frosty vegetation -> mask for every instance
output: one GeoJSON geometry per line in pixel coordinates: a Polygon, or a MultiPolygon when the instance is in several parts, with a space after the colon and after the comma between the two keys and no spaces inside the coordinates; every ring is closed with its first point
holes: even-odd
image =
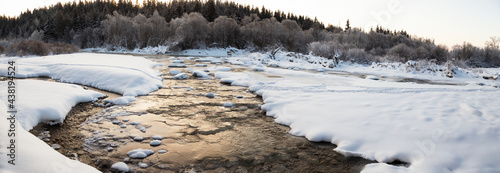
{"type": "MultiPolygon", "coordinates": [[[[338,58],[345,61],[364,63],[393,61],[397,62],[418,61],[429,61],[441,64],[454,60],[465,66],[492,67],[500,67],[499,37],[492,37],[483,48],[476,47],[467,42],[454,46],[449,50],[446,46],[434,44],[434,40],[409,35],[406,31],[393,31],[378,26],[368,31],[351,27],[348,20],[345,27],[329,25],[327,26],[315,19],[280,11],[271,11],[267,9],[240,5],[233,2],[189,0],[175,0],[168,2],[146,1],[141,4],[135,4],[130,1],[97,0],[97,1],[83,1],[58,4],[49,7],[26,12],[16,18],[0,17],[0,38],[4,39],[0,44],[0,53],[4,51],[15,42],[22,38],[32,40],[41,40],[48,43],[61,42],[76,45],[80,48],[94,48],[105,47],[111,50],[124,48],[131,49],[148,47],[165,46],[169,47],[171,51],[216,47],[226,48],[231,47],[256,51],[272,51],[277,49],[303,53],[311,53],[328,58],[338,58]]],[[[11,52],[7,54],[24,54],[17,51],[11,52]]]]}

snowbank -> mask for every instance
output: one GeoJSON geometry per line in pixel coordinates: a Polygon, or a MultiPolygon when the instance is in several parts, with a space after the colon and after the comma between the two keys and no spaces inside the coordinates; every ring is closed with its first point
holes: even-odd
{"type": "MultiPolygon", "coordinates": [[[[82,84],[117,93],[127,96],[145,95],[162,87],[162,79],[157,72],[150,67],[161,65],[140,57],[121,55],[98,54],[88,53],[74,54],[50,56],[27,58],[20,58],[16,60],[16,77],[23,78],[46,76],[62,82],[82,84]]],[[[0,75],[5,75],[6,71],[0,71],[0,75]]],[[[8,65],[6,64],[0,64],[0,67],[8,65]]],[[[7,69],[6,67],[1,70],[7,69]]]]}
{"type": "Polygon", "coordinates": [[[241,73],[217,72],[215,76],[224,81],[239,81],[263,97],[265,104],[261,107],[278,123],[290,126],[292,135],[303,136],[312,141],[326,141],[339,145],[335,150],[346,155],[359,156],[380,162],[366,166],[364,172],[388,171],[393,172],[495,172],[500,169],[500,148],[494,146],[500,146],[500,113],[499,103],[500,91],[492,87],[474,85],[460,86],[402,83],[334,75],[315,74],[304,72],[268,68],[265,73],[269,75],[279,75],[283,78],[268,78],[257,73],[241,73]],[[409,167],[397,167],[384,164],[396,160],[410,163],[409,167]]]}
{"type": "MultiPolygon", "coordinates": [[[[63,122],[67,114],[71,109],[72,107],[81,102],[89,102],[95,100],[99,97],[103,97],[103,94],[93,91],[84,89],[80,86],[76,85],[36,80],[16,80],[16,89],[17,93],[16,100],[16,108],[18,111],[16,118],[25,130],[30,130],[39,123],[42,122],[54,124],[63,122]]],[[[0,91],[7,91],[7,82],[0,82],[0,91]]],[[[8,99],[6,94],[1,94],[0,99],[4,101],[8,99]]]]}
{"type": "Polygon", "coordinates": [[[6,149],[10,144],[10,137],[6,133],[9,129],[11,123],[7,120],[8,116],[6,113],[6,106],[2,100],[0,100],[0,131],[5,132],[0,134],[0,159],[0,172],[4,173],[27,172],[38,172],[42,173],[63,172],[88,173],[101,172],[90,166],[74,160],[69,159],[53,149],[45,143],[27,131],[20,127],[20,124],[16,122],[16,134],[15,138],[16,142],[15,152],[16,154],[15,165],[12,165],[7,162],[8,157],[7,155],[11,151],[6,149]]]}

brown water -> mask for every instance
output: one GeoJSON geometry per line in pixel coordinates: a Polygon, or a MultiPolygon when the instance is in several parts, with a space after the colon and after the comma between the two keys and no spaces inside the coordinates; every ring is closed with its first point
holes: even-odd
{"type": "MultiPolygon", "coordinates": [[[[289,128],[275,123],[273,118],[267,117],[259,105],[263,104],[260,97],[250,92],[244,87],[223,85],[217,79],[197,79],[191,76],[186,80],[172,80],[168,73],[171,69],[164,66],[158,68],[164,75],[164,87],[146,96],[140,96],[128,106],[115,106],[107,108],[94,107],[89,103],[80,104],[75,107],[62,126],[52,126],[40,125],[31,132],[37,136],[47,130],[51,135],[49,144],[58,143],[61,147],[60,152],[69,157],[78,156],[78,160],[107,172],[112,163],[123,161],[128,157],[127,152],[138,148],[154,150],[154,154],[144,159],[131,159],[126,162],[134,172],[185,172],[189,171],[202,172],[359,172],[364,165],[373,162],[357,157],[346,157],[332,150],[337,146],[327,143],[316,143],[308,141],[302,137],[296,137],[288,133],[289,128]],[[150,143],[154,135],[162,136],[161,145],[153,147],[150,143]],[[215,98],[208,98],[204,96],[209,92],[215,93],[215,98]],[[137,165],[141,162],[147,164],[148,168],[141,168],[137,165]],[[224,107],[225,102],[233,103],[233,107],[224,107]],[[143,137],[144,141],[134,141],[134,137],[143,137]],[[159,150],[166,150],[166,153],[160,154],[159,150]]],[[[156,56],[148,58],[167,65],[171,62],[164,56],[156,56]]],[[[240,66],[236,71],[245,71],[240,66]]],[[[191,61],[185,61],[189,64],[196,64],[191,61]]]]}

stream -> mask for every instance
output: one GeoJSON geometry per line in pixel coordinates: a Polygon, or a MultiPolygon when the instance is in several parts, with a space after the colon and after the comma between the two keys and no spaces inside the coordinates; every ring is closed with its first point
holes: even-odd
{"type": "MultiPolygon", "coordinates": [[[[246,87],[225,85],[213,78],[213,71],[210,79],[198,79],[189,74],[187,80],[173,80],[168,71],[175,69],[185,72],[186,68],[166,68],[171,62],[166,55],[152,55],[147,58],[165,65],[156,68],[164,75],[163,88],[144,96],[138,96],[137,100],[126,106],[99,107],[89,103],[81,103],[73,107],[63,124],[54,126],[40,124],[30,131],[51,146],[55,144],[61,146],[57,151],[64,155],[95,167],[104,172],[109,172],[112,164],[118,162],[126,162],[133,172],[359,172],[365,165],[374,162],[358,157],[346,157],[332,150],[337,146],[330,143],[321,143],[311,142],[302,137],[297,137],[289,134],[290,127],[277,124],[260,109],[263,102],[261,97],[248,91],[246,87]],[[153,150],[155,153],[143,159],[131,159],[126,153],[139,148],[153,150]],[[154,146],[150,145],[153,140],[160,140],[161,144],[154,146]],[[211,91],[216,96],[212,98],[204,96],[211,91]],[[232,103],[231,107],[224,103],[232,103]]],[[[102,103],[106,99],[119,98],[118,94],[97,90],[109,96],[98,101],[102,103]]],[[[232,72],[250,70],[240,66],[233,66],[232,72]]],[[[200,63],[185,59],[187,66],[200,63]]],[[[220,66],[230,66],[228,63],[220,66]]],[[[191,67],[201,69],[205,67],[191,67]]]]}

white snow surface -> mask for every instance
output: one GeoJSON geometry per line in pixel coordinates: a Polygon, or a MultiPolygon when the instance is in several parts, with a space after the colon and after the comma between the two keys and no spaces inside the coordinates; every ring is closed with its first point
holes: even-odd
{"type": "MultiPolygon", "coordinates": [[[[359,156],[380,162],[366,166],[363,172],[495,172],[500,170],[500,148],[495,146],[500,146],[500,100],[500,89],[472,84],[463,86],[419,84],[367,79],[355,76],[305,72],[264,67],[265,72],[248,72],[242,73],[216,72],[215,76],[234,85],[242,85],[262,96],[265,104],[261,107],[278,123],[290,126],[292,135],[303,136],[312,141],[326,141],[339,145],[335,150],[345,155],[359,156]],[[392,166],[385,164],[398,159],[411,164],[408,168],[392,166]],[[281,76],[281,78],[270,78],[263,74],[281,76]]],[[[459,81],[476,80],[476,78],[464,78],[459,81]]]]}
{"type": "MultiPolygon", "coordinates": [[[[52,124],[61,123],[63,122],[66,116],[73,106],[81,102],[89,102],[104,96],[103,94],[90,90],[86,90],[77,85],[37,80],[27,80],[15,80],[17,93],[15,106],[18,111],[16,117],[22,127],[26,130],[30,130],[40,122],[44,122],[52,124]]],[[[7,91],[7,82],[0,82],[0,91],[7,91]]],[[[6,102],[7,98],[7,94],[1,94],[0,99],[6,102]]]]}
{"type": "MultiPolygon", "coordinates": [[[[95,87],[104,90],[115,92],[127,96],[133,96],[144,95],[156,90],[162,86],[162,78],[158,76],[161,74],[151,67],[162,65],[153,62],[142,57],[123,55],[97,54],[91,53],[77,53],[73,54],[26,58],[20,58],[16,59],[16,77],[21,78],[37,77],[46,76],[59,81],[69,83],[76,83],[95,87]]],[[[4,71],[0,71],[0,75],[5,76],[8,63],[4,62],[0,67],[4,71]]]]}
{"type": "Polygon", "coordinates": [[[5,132],[0,134],[0,157],[2,158],[0,164],[0,172],[5,173],[28,172],[38,172],[42,173],[63,172],[88,173],[101,172],[90,166],[74,160],[70,159],[51,148],[51,147],[41,140],[27,131],[20,127],[19,121],[16,121],[16,134],[15,139],[17,143],[15,149],[16,156],[15,165],[8,164],[7,159],[10,152],[7,148],[10,144],[10,138],[7,132],[10,126],[10,122],[6,119],[10,116],[6,114],[6,109],[7,105],[2,100],[0,102],[0,131],[5,132]]]}

